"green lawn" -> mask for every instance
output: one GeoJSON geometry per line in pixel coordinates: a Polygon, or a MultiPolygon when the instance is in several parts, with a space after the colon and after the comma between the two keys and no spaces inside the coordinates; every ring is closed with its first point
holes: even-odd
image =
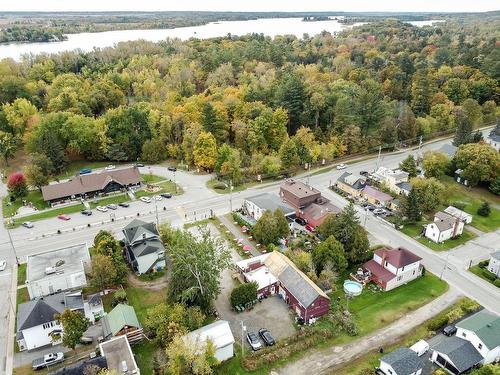
{"type": "Polygon", "coordinates": [[[17,284],[18,286],[26,284],[25,283],[26,279],[27,263],[23,263],[18,266],[17,277],[18,277],[17,281],[17,284]]]}
{"type": "Polygon", "coordinates": [[[85,208],[82,203],[63,207],[57,209],[49,210],[39,213],[27,216],[20,218],[14,219],[14,224],[10,227],[16,227],[20,225],[24,222],[29,221],[35,222],[36,221],[54,217],[58,216],[60,214],[71,214],[80,212],[80,211],[85,208]]]}
{"type": "MultiPolygon", "coordinates": [[[[360,296],[356,297],[349,301],[349,310],[355,317],[359,332],[358,336],[362,336],[374,331],[402,317],[408,313],[417,309],[444,293],[448,288],[447,283],[441,280],[436,276],[426,271],[425,275],[407,284],[387,292],[379,291],[374,291],[369,288],[365,288],[360,296]]],[[[338,290],[331,297],[332,301],[336,301],[339,296],[341,301],[345,301],[345,295],[341,286],[339,285],[338,290]]]]}
{"type": "Polygon", "coordinates": [[[118,204],[124,202],[130,201],[130,200],[129,196],[125,193],[125,194],[112,195],[112,196],[100,199],[96,201],[96,204],[92,201],[89,202],[91,209],[93,209],[98,206],[105,206],[109,204],[118,204]]]}
{"type": "Polygon", "coordinates": [[[417,240],[417,241],[435,251],[443,251],[451,249],[456,247],[476,237],[476,235],[464,228],[462,235],[457,238],[448,240],[442,243],[438,244],[434,242],[423,236],[419,236],[422,230],[423,225],[428,223],[429,221],[423,220],[417,223],[405,224],[401,230],[405,234],[417,240]]]}
{"type": "Polygon", "coordinates": [[[144,340],[140,343],[136,344],[132,346],[132,350],[135,356],[137,363],[142,375],[153,375],[153,357],[156,350],[160,350],[153,344],[155,343],[148,341],[144,340]]]}
{"type": "Polygon", "coordinates": [[[447,203],[451,205],[455,203],[466,205],[463,209],[466,212],[473,215],[473,220],[471,225],[482,231],[489,232],[494,230],[500,227],[500,210],[499,210],[491,206],[491,214],[487,217],[483,217],[477,214],[477,210],[485,200],[492,205],[500,205],[500,198],[487,190],[479,187],[469,188],[455,182],[452,178],[447,176],[441,180],[445,184],[446,188],[447,203]]]}
{"type": "Polygon", "coordinates": [[[167,180],[167,178],[152,174],[141,174],[141,175],[143,178],[145,183],[150,184],[161,182],[167,180]]]}
{"type": "Polygon", "coordinates": [[[28,290],[26,287],[24,288],[17,289],[16,303],[16,307],[17,307],[21,304],[30,301],[29,292],[28,294],[28,290]]]}
{"type": "Polygon", "coordinates": [[[169,193],[175,195],[179,195],[183,194],[183,189],[179,186],[178,185],[176,190],[176,185],[174,182],[170,181],[165,181],[154,185],[158,186],[162,189],[158,191],[153,193],[152,192],[148,192],[144,190],[140,190],[135,193],[136,197],[139,198],[145,196],[152,196],[157,195],[163,193],[169,193]]]}
{"type": "MultiPolygon", "coordinates": [[[[494,274],[490,272],[486,269],[480,268],[478,264],[469,268],[469,271],[473,273],[477,276],[485,280],[494,285],[495,285],[493,281],[492,280],[495,276],[494,274]]],[[[496,287],[500,287],[500,283],[499,285],[496,287]]],[[[499,280],[500,280],[500,279],[496,279],[499,280]]]]}
{"type": "Polygon", "coordinates": [[[134,306],[137,316],[140,322],[143,323],[146,315],[147,309],[160,303],[165,301],[166,297],[166,288],[159,290],[150,290],[142,288],[134,287],[128,287],[126,289],[128,301],[130,305],[134,306]]]}
{"type": "Polygon", "coordinates": [[[15,214],[20,207],[23,206],[23,200],[30,202],[39,210],[45,209],[49,207],[45,201],[44,201],[40,191],[38,190],[32,190],[34,191],[29,191],[26,197],[16,199],[13,203],[10,200],[10,196],[5,197],[2,201],[3,216],[6,218],[10,217],[15,214]]]}
{"type": "MultiPolygon", "coordinates": [[[[215,186],[219,183],[227,183],[223,181],[219,181],[216,179],[210,179],[206,184],[206,186],[214,191],[219,194],[229,194],[230,192],[229,186],[223,189],[216,189],[215,186]]],[[[256,182],[243,183],[239,185],[235,186],[233,186],[233,190],[232,191],[233,193],[242,191],[259,184],[259,182],[255,181],[256,182]]]]}

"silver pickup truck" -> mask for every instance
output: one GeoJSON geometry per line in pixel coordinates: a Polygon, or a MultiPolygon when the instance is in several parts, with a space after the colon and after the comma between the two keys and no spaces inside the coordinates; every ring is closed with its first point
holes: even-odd
{"type": "Polygon", "coordinates": [[[39,370],[53,365],[64,361],[64,353],[60,352],[56,352],[58,353],[51,353],[47,354],[40,358],[36,359],[32,361],[32,366],[33,370],[39,370]]]}

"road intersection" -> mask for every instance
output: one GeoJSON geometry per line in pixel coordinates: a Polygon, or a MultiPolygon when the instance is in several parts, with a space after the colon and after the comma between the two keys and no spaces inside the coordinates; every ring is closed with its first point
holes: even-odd
{"type": "MultiPolygon", "coordinates": [[[[218,216],[230,212],[230,207],[240,207],[246,197],[265,192],[277,194],[280,181],[265,183],[231,195],[216,193],[206,187],[206,182],[212,177],[179,171],[174,174],[165,167],[153,166],[144,168],[140,173],[150,173],[174,180],[183,188],[185,194],[149,204],[138,201],[131,202],[130,207],[113,211],[114,217],[107,213],[96,212],[90,217],[78,214],[69,215],[73,218],[66,222],[54,218],[36,222],[34,228],[30,229],[20,227],[10,231],[17,256],[23,262],[28,255],[83,242],[91,243],[96,233],[102,229],[109,230],[118,236],[127,222],[138,216],[144,220],[155,221],[157,217],[160,223],[168,222],[174,226],[181,226],[186,223],[203,219],[209,216],[212,211],[218,216]]],[[[465,295],[474,299],[487,308],[500,314],[500,289],[468,272],[467,268],[470,261],[476,263],[486,257],[500,241],[500,230],[487,234],[488,238],[483,244],[478,238],[469,246],[481,254],[473,254],[468,250],[469,243],[449,252],[435,252],[392,227],[384,221],[358,208],[361,221],[369,232],[382,243],[392,246],[404,246],[423,258],[423,263],[428,270],[438,275],[465,295]]],[[[328,187],[344,172],[333,169],[322,173],[305,173],[296,177],[316,187],[335,204],[342,208],[348,203],[345,199],[332,192],[328,187]]],[[[9,268],[0,275],[0,298],[8,302],[10,293],[16,286],[12,284],[12,274],[15,257],[9,241],[6,229],[0,225],[0,257],[7,260],[9,268]]],[[[385,155],[379,160],[372,158],[349,165],[347,170],[353,173],[364,171],[373,171],[379,164],[393,169],[410,154],[415,154],[416,150],[407,150],[385,155]]],[[[0,372],[6,368],[10,355],[6,357],[7,349],[12,352],[6,339],[13,330],[7,323],[13,311],[9,303],[2,303],[0,307],[0,319],[5,320],[0,329],[0,372]]],[[[423,146],[422,151],[437,150],[451,140],[447,139],[433,142],[423,146]]],[[[0,183],[0,196],[6,194],[5,186],[0,183]]]]}

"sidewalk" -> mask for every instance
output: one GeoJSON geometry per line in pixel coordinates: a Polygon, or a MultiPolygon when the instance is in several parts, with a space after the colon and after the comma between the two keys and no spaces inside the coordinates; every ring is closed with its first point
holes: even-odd
{"type": "Polygon", "coordinates": [[[239,239],[243,239],[242,244],[244,245],[242,246],[247,245],[250,247],[250,251],[253,257],[262,255],[262,253],[256,249],[256,248],[252,241],[248,240],[247,235],[241,232],[240,228],[236,226],[233,222],[224,215],[222,215],[218,217],[221,222],[222,222],[235,238],[239,239]]]}
{"type": "Polygon", "coordinates": [[[389,325],[378,330],[366,336],[364,336],[344,346],[334,346],[323,349],[311,351],[304,357],[294,362],[288,364],[275,370],[276,374],[292,374],[296,375],[303,374],[327,374],[332,373],[332,370],[358,358],[372,350],[390,345],[395,342],[401,337],[411,331],[418,326],[453,304],[460,297],[460,293],[454,288],[450,288],[446,293],[424,306],[389,325]]]}

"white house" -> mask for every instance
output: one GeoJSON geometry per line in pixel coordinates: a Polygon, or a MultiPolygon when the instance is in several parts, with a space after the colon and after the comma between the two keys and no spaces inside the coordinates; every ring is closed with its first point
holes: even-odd
{"type": "Polygon", "coordinates": [[[85,274],[85,268],[90,265],[90,256],[86,243],[72,246],[27,256],[27,269],[26,282],[29,294],[31,299],[57,293],[62,291],[81,288],[87,285],[87,280],[85,274]]]}
{"type": "Polygon", "coordinates": [[[449,214],[440,211],[436,213],[434,218],[434,222],[427,224],[425,231],[425,236],[431,240],[436,243],[441,243],[449,239],[453,238],[462,234],[464,227],[464,222],[461,220],[449,214]]]}
{"type": "Polygon", "coordinates": [[[415,352],[407,348],[399,348],[394,351],[380,358],[379,370],[388,375],[421,375],[423,368],[423,361],[415,352]]]}
{"type": "Polygon", "coordinates": [[[498,277],[500,277],[500,250],[496,252],[491,254],[490,260],[487,269],[498,277]]]}
{"type": "Polygon", "coordinates": [[[62,313],[66,308],[75,311],[79,311],[93,323],[95,321],[93,315],[87,308],[81,291],[67,293],[59,293],[34,299],[28,302],[19,305],[17,316],[17,331],[16,338],[18,345],[20,351],[26,350],[30,350],[50,345],[55,345],[61,343],[61,338],[57,339],[53,334],[62,334],[63,328],[54,315],[62,313]]]}
{"type": "Polygon", "coordinates": [[[278,208],[284,213],[285,217],[293,216],[296,212],[294,208],[285,203],[281,201],[281,198],[275,195],[268,193],[263,193],[258,195],[246,198],[243,204],[243,208],[246,213],[255,220],[259,220],[263,213],[267,210],[269,210],[274,213],[278,208]]]}
{"type": "Polygon", "coordinates": [[[407,283],[421,276],[422,273],[421,258],[404,248],[400,247],[395,249],[383,248],[379,249],[374,252],[373,259],[364,264],[363,268],[369,272],[370,276],[369,281],[375,282],[386,291],[390,290],[407,283]]]}
{"type": "Polygon", "coordinates": [[[470,214],[453,206],[448,206],[444,211],[444,212],[457,218],[464,222],[465,224],[469,224],[473,221],[473,216],[470,214]]]}
{"type": "Polygon", "coordinates": [[[456,324],[457,330],[456,335],[442,340],[435,348],[431,356],[431,360],[442,368],[446,368],[451,374],[460,374],[469,370],[479,364],[483,365],[495,362],[500,360],[500,317],[486,310],[482,310],[456,324]]]}
{"type": "Polygon", "coordinates": [[[224,320],[220,320],[208,325],[207,325],[189,333],[183,337],[183,340],[190,345],[194,346],[199,345],[203,347],[206,345],[208,340],[215,346],[215,357],[221,362],[234,356],[234,350],[233,346],[235,341],[228,322],[224,320]]]}
{"type": "Polygon", "coordinates": [[[383,183],[392,191],[397,194],[403,195],[408,195],[411,190],[411,184],[407,181],[409,181],[409,174],[406,172],[398,169],[394,170],[384,167],[379,167],[376,172],[371,175],[371,178],[381,183],[383,183]]]}

